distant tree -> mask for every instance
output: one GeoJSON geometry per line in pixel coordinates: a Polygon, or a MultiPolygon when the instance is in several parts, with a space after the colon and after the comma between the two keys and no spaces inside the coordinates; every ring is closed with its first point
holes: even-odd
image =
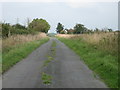
{"type": "Polygon", "coordinates": [[[65,28],[66,31],[69,31],[67,30],[69,29],[65,28]]]}
{"type": "Polygon", "coordinates": [[[106,27],[102,29],[102,32],[106,32],[105,33],[109,32],[108,28],[106,27]]]}
{"type": "Polygon", "coordinates": [[[114,31],[112,29],[108,29],[109,33],[110,32],[114,31]]]}
{"type": "Polygon", "coordinates": [[[70,34],[74,34],[75,32],[75,30],[73,29],[69,29],[67,33],[70,34]]]}
{"type": "Polygon", "coordinates": [[[60,23],[59,22],[56,29],[57,33],[60,33],[64,28],[64,26],[60,23]]]}
{"type": "Polygon", "coordinates": [[[45,20],[44,19],[40,19],[36,18],[38,19],[33,19],[33,21],[29,24],[29,28],[34,30],[37,31],[43,32],[47,33],[50,28],[50,27],[49,23],[45,20]]]}
{"type": "Polygon", "coordinates": [[[27,18],[27,26],[29,26],[30,22],[30,18],[27,18]]]}
{"type": "Polygon", "coordinates": [[[26,27],[17,23],[18,24],[16,24],[11,27],[14,27],[16,29],[26,29],[26,27]]]}
{"type": "Polygon", "coordinates": [[[11,27],[9,23],[2,23],[2,36],[3,38],[8,37],[9,37],[10,33],[11,27]]]}
{"type": "Polygon", "coordinates": [[[85,27],[83,27],[83,33],[87,33],[91,31],[85,27]]]}
{"type": "Polygon", "coordinates": [[[86,33],[88,34],[92,34],[93,32],[93,30],[92,29],[88,29],[86,33]]]}
{"type": "Polygon", "coordinates": [[[101,31],[97,28],[96,27],[94,31],[96,32],[98,32],[101,31]]]}
{"type": "Polygon", "coordinates": [[[74,28],[76,34],[83,34],[86,30],[88,28],[84,27],[84,25],[80,24],[76,24],[74,28]]]}
{"type": "Polygon", "coordinates": [[[65,34],[65,31],[63,30],[59,33],[61,34],[65,34]]]}

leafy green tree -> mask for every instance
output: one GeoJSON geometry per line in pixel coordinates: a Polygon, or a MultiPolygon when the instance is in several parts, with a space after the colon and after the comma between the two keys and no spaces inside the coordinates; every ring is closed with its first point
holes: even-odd
{"type": "Polygon", "coordinates": [[[3,38],[8,37],[9,37],[10,32],[11,28],[10,24],[8,23],[4,23],[6,24],[2,23],[2,36],[3,38]]]}
{"type": "Polygon", "coordinates": [[[92,30],[88,29],[87,32],[87,34],[91,34],[95,32],[91,29],[92,30]]]}
{"type": "Polygon", "coordinates": [[[57,33],[60,33],[64,28],[64,26],[60,23],[59,22],[56,29],[57,33]]]}
{"type": "Polygon", "coordinates": [[[36,18],[38,19],[33,19],[33,20],[29,25],[28,27],[31,29],[33,29],[33,30],[47,33],[50,28],[50,27],[49,23],[45,20],[44,19],[40,19],[36,18]]]}
{"type": "Polygon", "coordinates": [[[66,31],[69,31],[66,33],[71,34],[75,34],[75,30],[74,29],[70,29],[66,31]]]}
{"type": "Polygon", "coordinates": [[[22,25],[18,24],[16,24],[12,26],[13,28],[18,29],[26,29],[26,27],[22,25]]]}
{"type": "Polygon", "coordinates": [[[80,24],[76,24],[74,28],[76,34],[84,34],[82,33],[86,32],[87,28],[85,27],[83,26],[85,25],[80,24]]]}

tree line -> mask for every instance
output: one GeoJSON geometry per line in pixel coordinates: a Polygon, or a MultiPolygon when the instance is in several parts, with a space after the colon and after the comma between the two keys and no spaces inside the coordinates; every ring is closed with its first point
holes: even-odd
{"type": "Polygon", "coordinates": [[[97,32],[97,33],[104,32],[111,32],[114,30],[106,28],[102,29],[95,28],[93,31],[93,29],[89,29],[84,26],[86,25],[81,24],[77,24],[72,28],[74,29],[67,29],[65,28],[64,30],[64,25],[63,25],[60,23],[58,23],[56,30],[57,33],[62,34],[80,34],[89,33],[87,34],[97,32]]]}
{"type": "Polygon", "coordinates": [[[18,23],[14,25],[12,25],[9,23],[0,23],[0,28],[1,26],[0,31],[2,31],[1,35],[3,39],[4,38],[5,38],[15,34],[35,34],[39,32],[42,32],[47,33],[50,28],[50,26],[48,22],[44,19],[40,19],[36,18],[37,19],[34,19],[30,22],[29,22],[27,26],[22,25],[18,23]]]}
{"type": "MultiPolygon", "coordinates": [[[[4,38],[8,37],[15,34],[35,34],[39,32],[42,32],[47,33],[50,28],[50,24],[44,19],[40,18],[42,19],[35,18],[37,19],[33,19],[30,23],[30,21],[28,21],[27,26],[19,24],[19,23],[14,24],[16,25],[12,25],[9,23],[0,23],[0,36],[2,36],[4,38]]],[[[101,30],[97,28],[93,30],[91,29],[86,28],[85,25],[81,24],[76,24],[72,29],[68,29],[64,28],[64,25],[60,23],[59,22],[56,29],[57,33],[64,34],[78,34],[91,33],[98,32],[96,33],[103,32],[111,32],[114,30],[106,28],[101,30]]]]}

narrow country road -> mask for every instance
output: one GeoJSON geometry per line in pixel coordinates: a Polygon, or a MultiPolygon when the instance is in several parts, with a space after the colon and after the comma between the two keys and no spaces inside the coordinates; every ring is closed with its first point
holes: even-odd
{"type": "Polygon", "coordinates": [[[78,56],[71,50],[65,45],[61,42],[55,38],[50,38],[50,41],[44,44],[40,47],[34,51],[26,58],[18,63],[14,66],[2,76],[3,80],[2,82],[3,88],[107,88],[107,87],[104,83],[97,79],[91,70],[81,61],[79,56],[78,56]],[[55,51],[55,55],[53,56],[54,60],[49,63],[48,64],[47,66],[43,67],[43,65],[49,54],[52,50],[51,51],[52,46],[51,46],[53,42],[56,42],[55,51]],[[41,74],[42,72],[46,72],[48,74],[52,76],[52,83],[49,85],[45,85],[42,80],[41,77],[42,77],[41,74]]]}

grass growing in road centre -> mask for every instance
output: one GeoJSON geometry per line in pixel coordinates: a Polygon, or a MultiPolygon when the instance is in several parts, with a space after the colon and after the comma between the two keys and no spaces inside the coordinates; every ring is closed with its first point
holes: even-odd
{"type": "Polygon", "coordinates": [[[51,84],[52,80],[52,76],[49,75],[43,72],[42,75],[42,79],[43,83],[48,85],[51,84]]]}
{"type": "Polygon", "coordinates": [[[50,56],[48,56],[48,60],[44,61],[44,65],[42,66],[47,66],[54,58],[50,56]]]}

